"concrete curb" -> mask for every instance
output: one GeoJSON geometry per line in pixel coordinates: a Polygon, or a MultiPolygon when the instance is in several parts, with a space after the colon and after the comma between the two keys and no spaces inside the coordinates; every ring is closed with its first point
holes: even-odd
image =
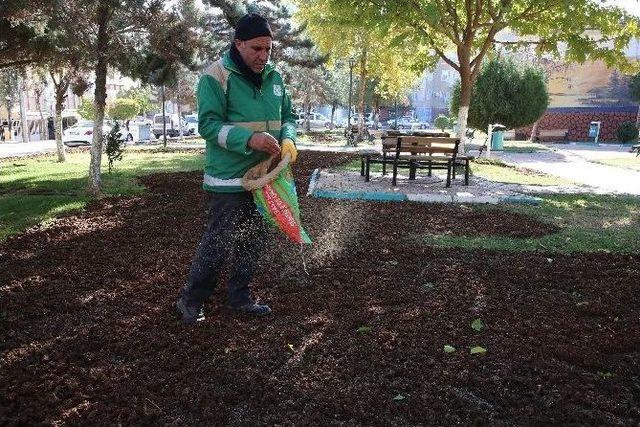
{"type": "Polygon", "coordinates": [[[423,203],[446,203],[469,204],[499,204],[503,203],[510,204],[538,205],[542,202],[541,198],[531,196],[523,194],[498,196],[488,195],[483,195],[475,196],[471,193],[467,192],[463,192],[449,193],[444,191],[436,194],[426,194],[414,193],[406,194],[399,192],[353,191],[323,190],[317,188],[320,177],[320,169],[315,169],[311,176],[307,195],[319,198],[346,200],[384,201],[391,202],[411,201],[423,203]]]}

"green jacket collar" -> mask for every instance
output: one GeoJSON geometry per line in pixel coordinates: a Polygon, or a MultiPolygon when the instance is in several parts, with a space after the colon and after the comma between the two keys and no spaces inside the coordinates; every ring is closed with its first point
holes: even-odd
{"type": "MultiPolygon", "coordinates": [[[[233,61],[230,56],[230,51],[226,51],[222,58],[222,62],[225,68],[229,70],[238,74],[242,74],[233,61]]],[[[268,74],[272,72],[275,68],[271,63],[267,63],[263,72],[263,80],[268,74]]]]}

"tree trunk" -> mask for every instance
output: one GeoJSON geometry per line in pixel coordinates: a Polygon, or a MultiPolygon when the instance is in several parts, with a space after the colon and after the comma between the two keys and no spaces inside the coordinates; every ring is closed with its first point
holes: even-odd
{"type": "Polygon", "coordinates": [[[177,95],[176,100],[177,104],[178,118],[179,138],[181,142],[184,142],[184,138],[182,125],[181,120],[181,108],[179,95],[177,95]]]}
{"type": "Polygon", "coordinates": [[[106,96],[107,59],[108,39],[108,20],[110,12],[109,5],[101,4],[98,8],[96,19],[98,24],[98,30],[96,46],[97,60],[95,71],[95,80],[94,101],[95,113],[93,133],[93,139],[91,149],[91,159],[89,171],[89,184],[88,191],[90,195],[97,196],[101,194],[101,159],[103,144],[103,125],[105,112],[106,96]]]}
{"type": "Polygon", "coordinates": [[[638,109],[636,121],[636,127],[640,127],[640,105],[639,103],[638,109]]]}
{"type": "Polygon", "coordinates": [[[19,93],[19,101],[20,115],[21,127],[22,143],[28,143],[30,139],[29,136],[29,125],[26,112],[25,99],[25,80],[23,75],[19,75],[18,79],[19,93]]]}
{"type": "Polygon", "coordinates": [[[38,92],[36,96],[37,108],[38,106],[38,111],[40,118],[39,132],[40,138],[41,141],[48,140],[47,130],[46,123],[42,110],[41,101],[41,92],[38,92]]]}
{"type": "Polygon", "coordinates": [[[470,66],[461,67],[460,75],[461,79],[460,88],[460,108],[458,114],[458,132],[457,136],[460,140],[460,143],[458,152],[463,154],[465,152],[466,136],[467,125],[469,109],[471,98],[473,81],[472,80],[470,66]]]}
{"type": "Polygon", "coordinates": [[[162,105],[163,128],[163,147],[165,148],[167,147],[166,126],[166,110],[165,87],[163,82],[161,89],[162,105]]]}
{"type": "Polygon", "coordinates": [[[535,140],[539,124],[539,120],[536,120],[534,124],[533,125],[531,133],[529,138],[529,142],[535,142],[535,140]]]}
{"type": "Polygon", "coordinates": [[[58,158],[58,162],[65,162],[66,158],[65,147],[62,140],[62,115],[63,105],[65,94],[61,94],[57,88],[56,93],[55,116],[55,121],[54,125],[55,129],[55,135],[57,151],[58,158]]]}
{"type": "Polygon", "coordinates": [[[337,105],[334,101],[331,105],[331,114],[330,125],[330,129],[334,129],[335,126],[334,121],[335,113],[337,105]]]}
{"type": "Polygon", "coordinates": [[[311,130],[310,124],[310,120],[311,104],[309,100],[302,105],[305,109],[305,113],[304,130],[308,132],[311,130]]]}
{"type": "Polygon", "coordinates": [[[8,120],[9,140],[13,140],[13,131],[12,114],[12,110],[13,104],[11,100],[7,99],[6,108],[7,108],[8,118],[8,120]]]}
{"type": "Polygon", "coordinates": [[[359,95],[358,110],[359,114],[358,129],[358,135],[356,139],[356,142],[362,141],[364,139],[365,127],[365,119],[364,115],[365,111],[366,80],[367,76],[367,72],[366,68],[367,62],[367,53],[366,49],[363,49],[360,59],[360,78],[359,95]]]}

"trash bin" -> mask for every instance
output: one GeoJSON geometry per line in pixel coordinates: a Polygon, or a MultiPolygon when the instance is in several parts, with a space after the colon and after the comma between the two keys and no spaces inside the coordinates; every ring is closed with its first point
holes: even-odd
{"type": "Polygon", "coordinates": [[[506,130],[506,127],[502,125],[494,125],[492,129],[491,148],[492,150],[496,150],[500,151],[503,150],[504,134],[506,130]]]}

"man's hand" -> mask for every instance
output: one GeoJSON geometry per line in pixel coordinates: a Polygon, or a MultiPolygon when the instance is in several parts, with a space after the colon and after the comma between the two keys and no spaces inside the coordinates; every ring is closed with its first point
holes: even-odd
{"type": "Polygon", "coordinates": [[[255,132],[250,138],[247,144],[249,148],[255,150],[264,152],[272,156],[277,155],[280,151],[280,147],[276,139],[272,135],[263,132],[261,133],[255,132]]]}
{"type": "Polygon", "coordinates": [[[294,143],[291,139],[287,138],[286,138],[282,141],[281,148],[281,159],[286,154],[290,154],[290,163],[295,163],[297,159],[297,150],[294,143]]]}

